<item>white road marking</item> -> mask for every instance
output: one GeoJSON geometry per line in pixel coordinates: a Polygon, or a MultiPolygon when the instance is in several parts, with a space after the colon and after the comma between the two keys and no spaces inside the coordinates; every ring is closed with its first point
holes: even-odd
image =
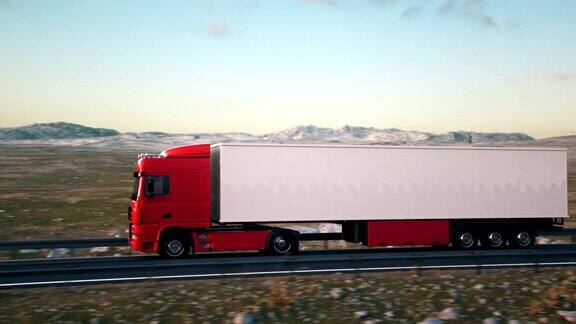
{"type": "Polygon", "coordinates": [[[330,273],[347,272],[378,271],[410,270],[427,269],[452,269],[475,268],[517,267],[538,266],[569,266],[576,265],[576,262],[543,262],[541,263],[513,263],[491,264],[483,264],[479,265],[475,264],[445,265],[411,266],[382,267],[362,268],[311,269],[303,270],[266,271],[222,273],[204,274],[173,275],[159,276],[126,277],[118,278],[86,279],[28,282],[0,284],[0,287],[16,287],[33,286],[50,285],[73,284],[97,283],[116,282],[120,281],[124,282],[133,281],[176,279],[207,278],[229,277],[240,276],[263,275],[307,274],[331,272],[330,273]]]}

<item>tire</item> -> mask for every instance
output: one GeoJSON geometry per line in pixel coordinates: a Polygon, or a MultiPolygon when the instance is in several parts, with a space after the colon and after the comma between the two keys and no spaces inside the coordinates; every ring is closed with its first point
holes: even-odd
{"type": "Polygon", "coordinates": [[[458,249],[467,250],[473,249],[477,247],[478,238],[476,233],[471,226],[463,226],[456,228],[452,236],[452,240],[451,242],[453,247],[458,249]]]}
{"type": "Polygon", "coordinates": [[[273,255],[287,255],[292,254],[297,252],[299,247],[299,243],[297,238],[295,234],[289,231],[273,231],[268,241],[268,246],[267,250],[268,254],[273,255]]]}
{"type": "Polygon", "coordinates": [[[481,244],[483,248],[494,249],[498,249],[506,247],[506,242],[507,238],[504,231],[502,229],[495,227],[487,227],[483,232],[481,238],[481,244]]]}
{"type": "Polygon", "coordinates": [[[521,226],[523,227],[518,227],[512,230],[508,239],[509,242],[512,247],[521,249],[534,247],[535,241],[535,235],[534,231],[527,227],[521,226]]]}
{"type": "Polygon", "coordinates": [[[191,247],[191,241],[189,233],[183,232],[177,232],[173,233],[169,233],[164,236],[160,242],[159,247],[158,253],[162,256],[168,258],[184,258],[189,256],[191,247]]]}

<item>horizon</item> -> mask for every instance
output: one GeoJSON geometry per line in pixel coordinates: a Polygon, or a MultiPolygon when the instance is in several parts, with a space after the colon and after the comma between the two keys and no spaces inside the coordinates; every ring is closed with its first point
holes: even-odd
{"type": "Polygon", "coordinates": [[[522,134],[530,136],[537,140],[546,138],[568,136],[576,136],[576,134],[569,134],[560,136],[542,137],[537,137],[525,132],[517,131],[489,132],[460,129],[454,129],[443,132],[435,132],[423,130],[406,129],[402,129],[395,127],[386,127],[382,128],[371,126],[364,126],[347,124],[336,127],[330,127],[313,124],[297,125],[290,127],[275,130],[275,131],[264,133],[255,133],[241,130],[233,131],[215,131],[203,132],[199,131],[179,132],[169,132],[154,130],[132,131],[125,131],[110,127],[75,123],[63,121],[56,121],[54,122],[37,122],[18,126],[0,127],[0,131],[2,129],[18,128],[39,125],[57,124],[59,123],[70,124],[92,128],[107,129],[117,131],[121,134],[130,133],[152,133],[156,132],[170,134],[170,135],[191,134],[202,134],[237,133],[243,133],[257,136],[261,136],[293,129],[309,127],[313,127],[323,129],[328,129],[337,130],[345,127],[381,130],[396,130],[406,132],[411,132],[428,133],[436,135],[446,134],[450,132],[463,132],[489,134],[495,134],[499,133],[506,134],[522,134]]]}
{"type": "Polygon", "coordinates": [[[240,132],[262,134],[308,124],[331,128],[347,125],[438,133],[459,130],[489,133],[525,133],[537,139],[576,134],[576,43],[572,40],[576,31],[576,3],[568,1],[477,0],[385,1],[308,0],[219,2],[207,0],[169,2],[139,1],[107,2],[27,1],[0,0],[0,127],[15,127],[35,123],[61,121],[114,129],[124,132],[157,131],[171,133],[240,132]]]}

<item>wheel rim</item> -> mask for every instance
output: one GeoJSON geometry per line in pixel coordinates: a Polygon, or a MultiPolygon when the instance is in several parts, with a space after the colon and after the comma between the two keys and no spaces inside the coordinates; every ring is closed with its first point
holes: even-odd
{"type": "Polygon", "coordinates": [[[180,256],[184,251],[184,246],[182,242],[178,240],[172,240],[167,243],[166,248],[167,253],[171,256],[180,256]]]}
{"type": "Polygon", "coordinates": [[[464,248],[469,248],[473,246],[474,242],[474,237],[472,233],[468,232],[463,232],[465,233],[461,233],[458,238],[459,238],[460,245],[464,248]]]}
{"type": "Polygon", "coordinates": [[[288,241],[283,238],[284,237],[279,236],[274,239],[273,244],[275,251],[279,253],[284,253],[288,252],[291,246],[288,241]]]}
{"type": "Polygon", "coordinates": [[[493,247],[497,247],[501,246],[504,241],[502,236],[501,233],[497,232],[491,232],[488,236],[488,240],[490,245],[493,247]]]}
{"type": "Polygon", "coordinates": [[[531,242],[531,238],[530,234],[524,231],[517,233],[515,238],[518,245],[519,246],[523,247],[528,246],[531,242]]]}

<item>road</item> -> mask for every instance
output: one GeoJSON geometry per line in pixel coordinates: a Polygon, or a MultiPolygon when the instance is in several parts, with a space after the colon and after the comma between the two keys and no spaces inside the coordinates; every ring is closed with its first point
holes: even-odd
{"type": "Polygon", "coordinates": [[[296,275],[330,273],[362,272],[427,269],[519,267],[540,266],[576,266],[576,244],[564,244],[560,245],[540,245],[530,250],[476,250],[472,251],[440,250],[425,248],[335,250],[302,251],[299,255],[281,257],[263,256],[256,253],[215,253],[199,255],[189,259],[169,260],[154,256],[100,257],[60,259],[43,259],[4,261],[0,262],[0,288],[29,287],[139,281],[150,280],[198,279],[209,278],[248,276],[296,275]]]}

